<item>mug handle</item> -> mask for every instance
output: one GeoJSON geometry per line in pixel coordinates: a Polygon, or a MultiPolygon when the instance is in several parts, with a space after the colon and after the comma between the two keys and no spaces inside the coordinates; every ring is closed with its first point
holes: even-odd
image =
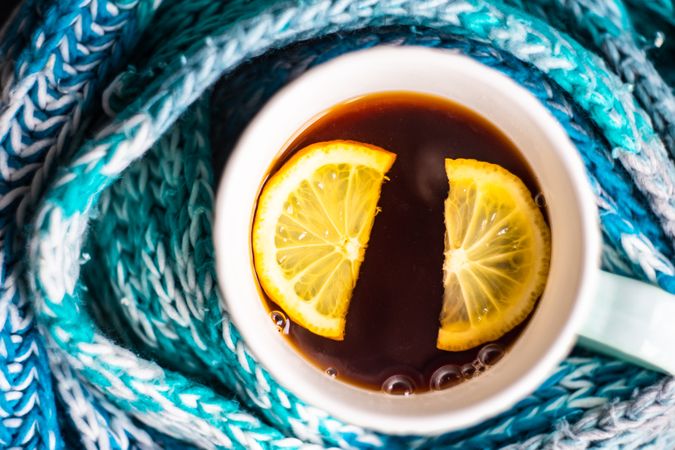
{"type": "Polygon", "coordinates": [[[664,373],[675,374],[675,325],[673,321],[675,317],[675,296],[657,287],[629,278],[600,271],[597,292],[589,312],[580,330],[578,343],[584,347],[664,373]]]}

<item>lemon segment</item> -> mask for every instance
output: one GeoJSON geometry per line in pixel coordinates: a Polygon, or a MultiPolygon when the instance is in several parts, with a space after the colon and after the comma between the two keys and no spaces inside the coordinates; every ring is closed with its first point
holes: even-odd
{"type": "Polygon", "coordinates": [[[350,141],[331,141],[309,145],[293,155],[266,183],[259,198],[253,226],[252,241],[255,267],[261,286],[272,301],[278,304],[294,322],[316,334],[340,341],[344,337],[345,319],[377,211],[377,205],[385,175],[396,158],[395,154],[374,146],[350,141]]]}
{"type": "Polygon", "coordinates": [[[542,214],[534,202],[528,189],[519,178],[498,165],[467,159],[445,159],[445,167],[449,182],[449,191],[445,206],[444,293],[437,344],[438,349],[460,351],[497,339],[523,321],[530,313],[544,289],[550,262],[550,232],[542,214]]]}

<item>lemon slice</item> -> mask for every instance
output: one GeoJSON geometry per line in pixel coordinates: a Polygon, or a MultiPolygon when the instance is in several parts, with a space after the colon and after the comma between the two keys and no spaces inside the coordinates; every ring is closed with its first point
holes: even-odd
{"type": "Polygon", "coordinates": [[[446,159],[445,164],[450,187],[445,204],[445,221],[444,298],[436,347],[444,350],[461,351],[497,339],[524,320],[532,310],[544,288],[548,272],[550,256],[550,230],[527,188],[519,178],[498,165],[466,159],[446,159]]]}
{"type": "Polygon", "coordinates": [[[293,321],[316,334],[336,340],[343,339],[347,311],[377,211],[377,204],[385,175],[395,160],[395,154],[374,146],[348,141],[331,141],[311,145],[297,152],[267,182],[259,199],[253,227],[253,248],[255,267],[260,283],[270,299],[279,305],[293,321]]]}

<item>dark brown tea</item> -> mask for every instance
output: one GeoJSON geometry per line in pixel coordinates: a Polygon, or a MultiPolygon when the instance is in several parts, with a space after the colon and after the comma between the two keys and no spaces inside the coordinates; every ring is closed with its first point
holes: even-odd
{"type": "Polygon", "coordinates": [[[294,153],[312,143],[334,140],[352,140],[375,145],[397,154],[396,162],[387,175],[390,180],[383,184],[379,204],[381,211],[376,217],[347,315],[344,341],[336,341],[318,336],[287,320],[279,307],[267,299],[270,314],[290,343],[307,359],[334,378],[362,387],[397,394],[417,393],[445,388],[477,375],[500,359],[520,334],[527,320],[497,340],[466,351],[452,352],[437,349],[436,344],[443,294],[444,232],[444,202],[448,194],[448,181],[444,166],[444,158],[470,158],[498,164],[522,179],[533,195],[539,192],[534,175],[512,142],[492,124],[465,107],[441,98],[415,93],[391,92],[365,96],[335,107],[311,124],[295,138],[277,165],[277,169],[294,153]]]}

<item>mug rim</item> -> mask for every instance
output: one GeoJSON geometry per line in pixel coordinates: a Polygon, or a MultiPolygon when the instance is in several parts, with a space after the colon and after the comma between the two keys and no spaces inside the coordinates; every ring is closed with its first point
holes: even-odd
{"type": "MultiPolygon", "coordinates": [[[[214,235],[216,265],[223,304],[253,355],[282,386],[302,400],[325,410],[339,419],[371,429],[392,434],[434,435],[471,425],[504,410],[534,390],[564,357],[574,343],[576,331],[589,306],[596,281],[600,242],[594,199],[581,158],[559,123],[533,95],[505,75],[468,57],[443,49],[380,46],[340,56],[308,71],[284,87],[269,100],[247,126],[228,159],[215,202],[214,235]],[[369,391],[329,379],[279,337],[270,320],[259,315],[264,309],[255,278],[250,243],[250,231],[257,198],[265,177],[258,177],[256,193],[252,193],[251,167],[256,166],[253,176],[261,175],[260,168],[263,164],[269,170],[286,145],[307,124],[313,122],[325,107],[301,119],[289,116],[300,99],[319,104],[324,100],[306,99],[305,88],[314,95],[331,96],[309,88],[324,85],[336,89],[337,83],[368,83],[363,80],[373,68],[381,78],[400,76],[402,59],[406,61],[407,70],[413,74],[411,83],[416,83],[414,70],[435,65],[453,76],[472,76],[472,81],[485,88],[489,87],[525,112],[533,133],[542,132],[550,143],[549,154],[558,157],[560,177],[564,178],[576,203],[578,219],[578,273],[564,280],[576,294],[565,311],[567,318],[559,324],[545,351],[540,348],[537,360],[492,396],[481,398],[478,390],[489,382],[498,383],[498,376],[515,373],[500,369],[501,361],[482,375],[445,391],[400,397],[369,391]],[[301,126],[288,125],[283,145],[273,148],[261,144],[261,129],[268,131],[279,118],[289,121],[302,122],[301,126]],[[440,410],[443,400],[456,402],[468,397],[481,399],[446,413],[440,410]],[[417,414],[406,414],[405,402],[418,402],[417,414]],[[253,150],[266,153],[264,158],[251,158],[247,153],[253,150]],[[397,64],[400,70],[395,74],[383,69],[397,64]],[[249,266],[248,275],[241,273],[245,265],[249,266]],[[253,196],[253,202],[248,207],[245,202],[253,196]],[[249,298],[255,290],[255,302],[249,298]],[[386,403],[378,409],[377,403],[386,403]]],[[[535,322],[544,302],[553,296],[549,282],[531,321],[535,322]]],[[[508,358],[532,327],[530,322],[503,360],[508,358]]],[[[336,102],[326,99],[322,106],[331,106],[360,96],[351,95],[336,102]]],[[[463,104],[484,117],[508,135],[508,131],[471,106],[463,104]]],[[[552,253],[550,280],[553,275],[554,264],[561,266],[552,253]]],[[[533,166],[531,157],[516,143],[522,155],[533,166]]],[[[396,89],[366,90],[360,94],[391,91],[396,89]]],[[[554,249],[565,253],[566,249],[554,240],[554,249]]],[[[438,94],[421,88],[411,91],[438,94]]],[[[417,76],[422,77],[430,71],[418,71],[417,76]]],[[[376,85],[387,85],[380,77],[376,85]]],[[[549,213],[557,207],[549,203],[549,213]]]]}

